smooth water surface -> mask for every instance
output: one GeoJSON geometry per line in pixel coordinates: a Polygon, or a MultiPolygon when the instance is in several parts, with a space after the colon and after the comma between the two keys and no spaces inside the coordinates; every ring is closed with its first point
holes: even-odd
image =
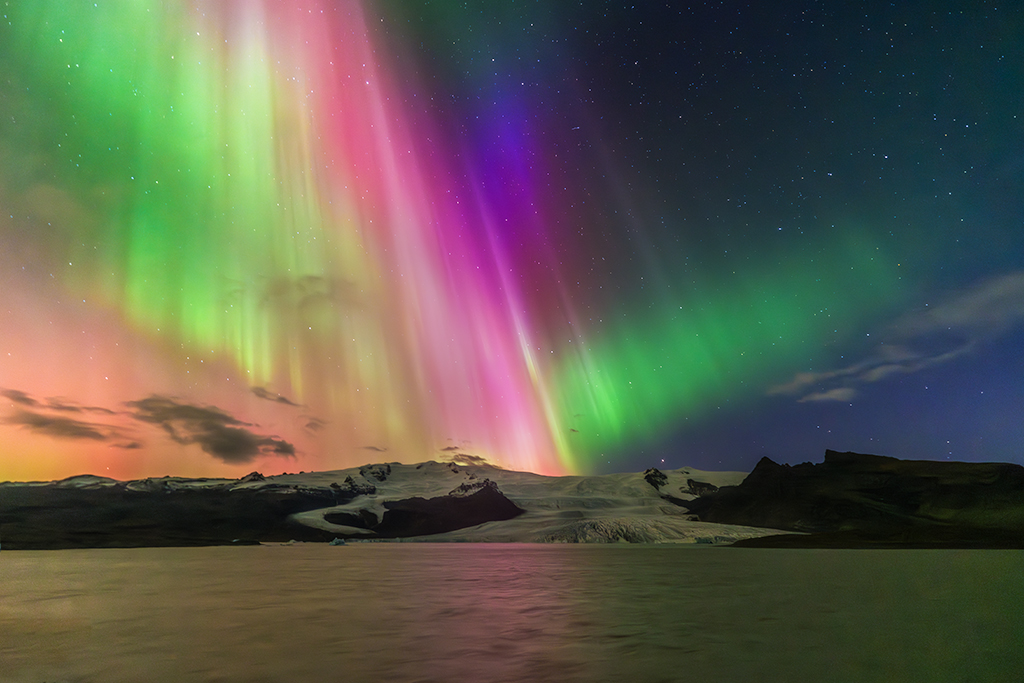
{"type": "Polygon", "coordinates": [[[775,550],[662,546],[423,544],[379,544],[0,552],[0,681],[38,683],[171,681],[263,682],[402,681],[1020,681],[1024,667],[1024,553],[1012,551],[775,550]]]}

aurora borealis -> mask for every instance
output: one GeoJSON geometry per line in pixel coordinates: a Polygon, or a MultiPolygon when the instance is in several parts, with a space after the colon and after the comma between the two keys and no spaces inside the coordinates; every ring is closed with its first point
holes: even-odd
{"type": "Polygon", "coordinates": [[[768,11],[728,2],[697,10],[595,3],[343,1],[64,2],[5,3],[0,51],[0,479],[60,478],[87,471],[116,477],[225,475],[338,468],[374,461],[415,462],[452,455],[545,473],[609,471],[658,465],[747,470],[764,454],[785,462],[812,459],[827,447],[915,457],[1022,461],[1024,270],[1024,117],[1018,92],[1024,81],[1021,11],[987,6],[968,10],[927,3],[883,10],[866,3],[827,11],[818,3],[788,3],[768,11]]]}

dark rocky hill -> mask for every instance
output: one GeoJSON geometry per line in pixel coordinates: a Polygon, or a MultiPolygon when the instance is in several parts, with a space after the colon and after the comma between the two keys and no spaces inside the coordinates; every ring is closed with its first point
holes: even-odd
{"type": "Polygon", "coordinates": [[[768,527],[807,534],[772,536],[739,542],[742,547],[1024,547],[1024,467],[1015,464],[926,461],[907,461],[882,456],[826,451],[823,464],[780,465],[764,457],[740,485],[721,488],[686,504],[702,521],[768,527]]]}
{"type": "Polygon", "coordinates": [[[194,546],[230,544],[252,544],[262,541],[329,541],[334,537],[325,532],[291,522],[290,515],[343,502],[354,495],[327,490],[305,490],[295,487],[270,487],[234,490],[225,486],[172,489],[151,481],[152,486],[118,484],[89,487],[70,487],[57,484],[37,486],[5,486],[0,489],[0,533],[4,549],[51,549],[97,547],[194,546]]]}

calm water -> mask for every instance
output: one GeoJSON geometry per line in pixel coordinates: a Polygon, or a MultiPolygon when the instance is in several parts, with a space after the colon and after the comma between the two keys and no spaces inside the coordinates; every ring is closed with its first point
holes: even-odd
{"type": "Polygon", "coordinates": [[[0,681],[23,683],[179,681],[257,682],[334,681],[1020,681],[1024,666],[1024,553],[1013,551],[872,551],[752,550],[658,546],[594,546],[431,544],[368,544],[337,547],[317,545],[228,548],[0,552],[0,681]]]}

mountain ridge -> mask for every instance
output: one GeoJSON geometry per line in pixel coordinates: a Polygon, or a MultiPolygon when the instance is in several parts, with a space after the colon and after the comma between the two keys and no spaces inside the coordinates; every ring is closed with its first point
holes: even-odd
{"type": "Polygon", "coordinates": [[[902,460],[886,456],[827,450],[822,463],[780,464],[764,457],[738,486],[726,487],[687,503],[687,508],[703,521],[772,527],[802,534],[746,540],[739,545],[750,547],[1024,547],[1024,466],[1008,463],[970,463],[954,461],[902,460]]]}
{"type": "Polygon", "coordinates": [[[6,549],[241,544],[296,541],[325,542],[333,539],[510,542],[731,542],[741,538],[773,532],[732,525],[706,524],[695,520],[679,503],[695,497],[691,490],[695,481],[702,490],[740,482],[746,473],[705,472],[688,467],[659,473],[657,487],[641,473],[553,477],[477,464],[467,465],[430,461],[413,465],[378,463],[340,470],[265,476],[256,471],[238,479],[162,477],[123,482],[85,474],[54,482],[0,483],[0,533],[6,549]]]}

